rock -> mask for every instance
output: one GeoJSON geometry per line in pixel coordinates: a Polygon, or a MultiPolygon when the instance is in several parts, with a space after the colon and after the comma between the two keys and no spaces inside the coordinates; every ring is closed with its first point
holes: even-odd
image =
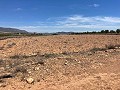
{"type": "Polygon", "coordinates": [[[32,53],[31,55],[33,56],[37,56],[37,53],[32,53]]]}
{"type": "Polygon", "coordinates": [[[32,69],[28,69],[27,71],[30,75],[32,73],[31,70],[32,69]]]}
{"type": "Polygon", "coordinates": [[[30,74],[33,72],[29,71],[27,72],[30,74]]]}
{"type": "Polygon", "coordinates": [[[11,67],[8,65],[6,65],[6,68],[9,69],[11,67]]]}
{"type": "Polygon", "coordinates": [[[78,61],[78,64],[81,64],[81,61],[78,61]]]}
{"type": "Polygon", "coordinates": [[[30,84],[34,83],[34,79],[32,78],[27,78],[26,80],[28,84],[30,84]]]}
{"type": "Polygon", "coordinates": [[[104,55],[107,57],[109,55],[104,55]]]}
{"type": "Polygon", "coordinates": [[[44,65],[45,64],[43,60],[41,60],[36,63],[37,64],[44,65]]]}
{"type": "Polygon", "coordinates": [[[67,65],[69,63],[65,62],[64,65],[67,65]]]}
{"type": "Polygon", "coordinates": [[[37,53],[31,53],[26,56],[32,57],[33,56],[37,56],[37,53]]]}
{"type": "Polygon", "coordinates": [[[41,68],[37,67],[34,67],[36,68],[33,70],[37,71],[41,68]]]}
{"type": "Polygon", "coordinates": [[[49,70],[50,69],[46,69],[47,73],[49,70]]]}
{"type": "Polygon", "coordinates": [[[68,60],[65,60],[64,66],[65,65],[69,64],[68,63],[68,60]]]}
{"type": "Polygon", "coordinates": [[[119,49],[120,48],[116,46],[115,49],[119,49]]]}

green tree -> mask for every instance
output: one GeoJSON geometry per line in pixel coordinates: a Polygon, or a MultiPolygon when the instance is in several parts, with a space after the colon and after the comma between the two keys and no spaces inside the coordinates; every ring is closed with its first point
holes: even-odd
{"type": "Polygon", "coordinates": [[[105,30],[105,33],[109,33],[109,30],[105,30]]]}
{"type": "Polygon", "coordinates": [[[120,29],[118,29],[117,28],[116,33],[120,33],[120,29]]]}
{"type": "Polygon", "coordinates": [[[101,33],[105,33],[105,31],[103,30],[101,30],[101,33]]]}
{"type": "Polygon", "coordinates": [[[110,33],[115,33],[115,31],[114,30],[110,30],[110,33]]]}

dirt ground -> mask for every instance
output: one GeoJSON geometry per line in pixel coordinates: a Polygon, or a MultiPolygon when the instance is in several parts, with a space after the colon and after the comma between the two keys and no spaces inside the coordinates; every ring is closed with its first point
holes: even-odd
{"type": "Polygon", "coordinates": [[[120,90],[120,36],[118,35],[56,35],[54,36],[45,36],[31,37],[11,38],[0,40],[0,90],[120,90]],[[27,80],[31,80],[30,82],[27,80]]]}

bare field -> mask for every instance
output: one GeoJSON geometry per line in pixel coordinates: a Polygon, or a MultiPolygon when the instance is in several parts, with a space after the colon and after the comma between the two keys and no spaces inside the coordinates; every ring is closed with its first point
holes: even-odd
{"type": "Polygon", "coordinates": [[[0,90],[120,90],[120,36],[118,35],[59,35],[57,36],[47,36],[31,37],[13,38],[9,38],[4,40],[0,40],[0,90]],[[28,80],[29,78],[31,81],[30,83],[28,80]]]}

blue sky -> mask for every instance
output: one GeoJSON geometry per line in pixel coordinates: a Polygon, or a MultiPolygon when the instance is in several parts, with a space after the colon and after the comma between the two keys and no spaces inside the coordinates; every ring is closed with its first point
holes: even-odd
{"type": "Polygon", "coordinates": [[[0,26],[3,27],[12,27],[22,29],[24,29],[31,32],[50,32],[69,31],[74,31],[78,32],[85,31],[95,31],[103,29],[115,29],[120,28],[120,10],[119,3],[120,5],[120,0],[0,0],[0,26]]]}

